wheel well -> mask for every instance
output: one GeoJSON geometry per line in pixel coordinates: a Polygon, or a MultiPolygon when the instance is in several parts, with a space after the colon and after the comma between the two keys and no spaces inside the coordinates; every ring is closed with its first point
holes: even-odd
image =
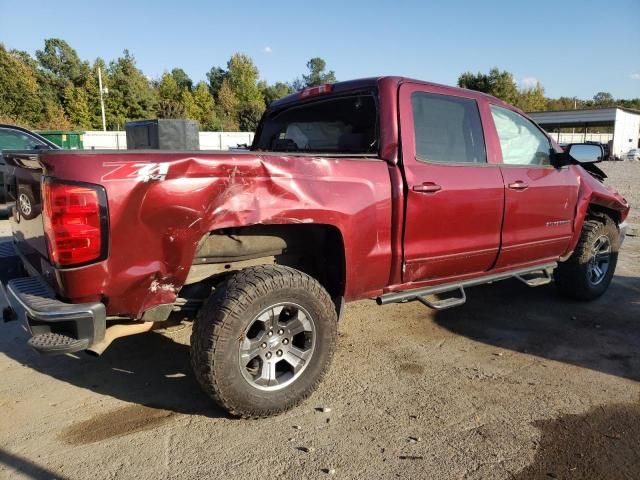
{"type": "Polygon", "coordinates": [[[590,218],[602,221],[605,216],[611,218],[618,226],[621,221],[621,217],[620,212],[609,208],[594,204],[590,204],[588,208],[587,214],[587,218],[590,218]]]}
{"type": "Polygon", "coordinates": [[[257,225],[228,228],[212,231],[203,237],[198,245],[186,285],[208,281],[214,281],[229,273],[250,266],[269,264],[285,265],[300,270],[318,280],[334,300],[338,306],[344,294],[345,282],[345,268],[344,245],[340,231],[335,226],[319,224],[289,224],[285,225],[257,225]]]}

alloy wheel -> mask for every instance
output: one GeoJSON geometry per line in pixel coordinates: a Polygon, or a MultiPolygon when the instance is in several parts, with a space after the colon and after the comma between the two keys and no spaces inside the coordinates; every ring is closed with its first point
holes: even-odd
{"type": "Polygon", "coordinates": [[[316,337],[316,327],[313,317],[301,306],[290,302],[282,302],[264,309],[252,320],[239,344],[238,357],[240,369],[245,380],[254,387],[261,390],[279,390],[294,382],[306,368],[315,351],[316,337]]]}
{"type": "Polygon", "coordinates": [[[594,241],[591,251],[592,255],[587,264],[587,271],[589,282],[594,286],[599,285],[605,278],[609,269],[611,258],[611,243],[608,236],[602,235],[594,241]]]}

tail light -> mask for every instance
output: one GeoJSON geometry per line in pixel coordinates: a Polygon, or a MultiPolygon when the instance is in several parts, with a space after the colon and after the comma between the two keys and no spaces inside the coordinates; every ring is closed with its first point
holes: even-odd
{"type": "Polygon", "coordinates": [[[75,183],[59,183],[48,178],[43,181],[43,206],[44,210],[43,221],[50,259],[54,265],[60,267],[79,266],[105,259],[107,251],[107,242],[106,238],[108,225],[106,206],[106,195],[104,189],[98,185],[75,183]]]}

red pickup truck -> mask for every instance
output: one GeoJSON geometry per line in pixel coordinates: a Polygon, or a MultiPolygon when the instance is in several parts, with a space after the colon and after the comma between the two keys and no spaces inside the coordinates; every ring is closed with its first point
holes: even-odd
{"type": "Polygon", "coordinates": [[[534,287],[554,280],[561,292],[580,300],[593,300],[606,290],[614,273],[629,207],[625,199],[602,183],[604,175],[594,164],[604,155],[599,145],[573,144],[564,151],[520,111],[489,95],[398,77],[380,77],[312,87],[274,102],[265,112],[251,148],[245,152],[79,151],[6,152],[8,193],[15,199],[24,193],[32,204],[29,216],[15,203],[12,215],[13,242],[2,243],[1,270],[9,305],[4,312],[5,320],[20,318],[32,333],[28,343],[43,354],[85,350],[99,354],[116,338],[146,331],[177,316],[195,317],[190,349],[195,376],[210,396],[235,416],[257,417],[280,413],[306,399],[322,379],[334,351],[337,326],[345,302],[374,297],[378,304],[416,300],[438,310],[464,303],[466,287],[514,277],[534,287]]]}

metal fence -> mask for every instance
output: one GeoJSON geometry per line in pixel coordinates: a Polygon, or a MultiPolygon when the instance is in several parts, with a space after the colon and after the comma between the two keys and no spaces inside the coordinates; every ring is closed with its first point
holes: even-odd
{"type": "Polygon", "coordinates": [[[576,143],[581,143],[589,141],[597,142],[605,144],[613,140],[613,133],[566,133],[554,132],[549,135],[559,143],[563,144],[576,143]]]}

